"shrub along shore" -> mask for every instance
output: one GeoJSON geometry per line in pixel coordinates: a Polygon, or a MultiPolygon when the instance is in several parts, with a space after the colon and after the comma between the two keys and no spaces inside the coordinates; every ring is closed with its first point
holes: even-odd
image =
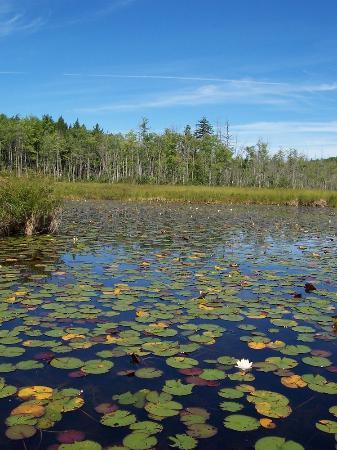
{"type": "Polygon", "coordinates": [[[337,207],[337,191],[319,190],[270,189],[262,188],[219,187],[197,186],[165,185],[111,184],[105,183],[85,182],[56,182],[55,188],[58,195],[64,199],[73,200],[109,200],[132,201],[151,201],[174,202],[197,203],[242,204],[256,204],[302,206],[333,207],[337,207]]]}
{"type": "Polygon", "coordinates": [[[24,234],[28,236],[41,233],[51,233],[56,231],[59,223],[61,199],[56,193],[53,185],[49,180],[43,179],[13,178],[0,178],[0,236],[19,234],[24,234]]]}

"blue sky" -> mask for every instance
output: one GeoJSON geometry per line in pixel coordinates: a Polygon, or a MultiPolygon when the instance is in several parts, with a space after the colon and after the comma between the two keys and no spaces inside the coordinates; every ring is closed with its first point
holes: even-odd
{"type": "Polygon", "coordinates": [[[272,149],[295,147],[310,157],[337,156],[337,0],[242,0],[238,2],[219,0],[60,0],[0,0],[0,112],[10,115],[40,115],[47,113],[73,121],[77,118],[91,128],[98,121],[106,130],[123,132],[136,128],[142,117],[148,117],[153,130],[158,131],[170,126],[180,130],[188,123],[193,126],[203,114],[216,126],[230,121],[231,132],[239,146],[253,144],[260,138],[269,142],[272,149]]]}

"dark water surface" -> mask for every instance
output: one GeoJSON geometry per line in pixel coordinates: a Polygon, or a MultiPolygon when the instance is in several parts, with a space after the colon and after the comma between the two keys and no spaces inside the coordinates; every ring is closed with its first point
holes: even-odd
{"type": "MultiPolygon", "coordinates": [[[[299,443],[292,450],[335,449],[337,428],[337,355],[335,321],[337,296],[336,219],[334,210],[274,207],[193,205],[125,204],[113,202],[67,204],[59,235],[33,238],[8,238],[0,240],[0,449],[128,449],[166,448],[231,449],[253,449],[262,437],[277,436],[299,443]],[[255,364],[246,373],[235,368],[236,359],[247,358],[255,364]],[[62,440],[84,440],[83,444],[61,445],[62,440]],[[76,430],[82,433],[61,434],[67,430],[76,430]]],[[[261,441],[258,449],[273,450],[269,441],[261,441]]]]}

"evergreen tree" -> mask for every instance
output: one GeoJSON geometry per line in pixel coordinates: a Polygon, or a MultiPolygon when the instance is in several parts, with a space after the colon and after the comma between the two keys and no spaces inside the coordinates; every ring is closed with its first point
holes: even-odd
{"type": "Polygon", "coordinates": [[[197,139],[201,139],[205,137],[213,134],[213,128],[212,126],[205,116],[203,117],[202,117],[196,125],[195,136],[197,139]]]}
{"type": "Polygon", "coordinates": [[[55,125],[56,129],[60,134],[65,135],[68,129],[68,125],[67,124],[62,116],[60,116],[56,122],[55,125]]]}

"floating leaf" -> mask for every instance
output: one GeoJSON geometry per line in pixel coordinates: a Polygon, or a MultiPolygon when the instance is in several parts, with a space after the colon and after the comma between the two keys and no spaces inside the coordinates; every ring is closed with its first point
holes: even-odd
{"type": "Polygon", "coordinates": [[[192,358],[186,357],[181,357],[175,356],[177,357],[170,357],[166,359],[166,363],[170,366],[179,369],[186,369],[191,368],[194,366],[198,365],[198,361],[192,358]]]}
{"type": "Polygon", "coordinates": [[[177,402],[173,401],[165,401],[167,402],[147,403],[145,406],[146,411],[147,411],[155,416],[162,417],[169,417],[174,416],[179,414],[179,410],[183,408],[181,404],[177,402]]]}
{"type": "Polygon", "coordinates": [[[261,418],[260,421],[261,426],[264,428],[268,429],[272,429],[276,428],[276,426],[274,422],[271,419],[267,418],[261,418]]]}
{"type": "Polygon", "coordinates": [[[100,421],[103,425],[111,427],[116,427],[127,426],[131,424],[136,422],[136,416],[128,411],[122,410],[117,410],[117,411],[103,415],[100,421]]]}
{"type": "Polygon", "coordinates": [[[35,403],[25,402],[15,408],[11,411],[11,415],[19,415],[26,414],[30,415],[34,417],[41,417],[45,412],[45,407],[42,405],[35,403]]]}
{"type": "Polygon", "coordinates": [[[74,443],[80,441],[84,441],[85,437],[85,433],[83,431],[75,430],[67,430],[62,432],[58,433],[57,438],[60,443],[74,443]]]}
{"type": "Polygon", "coordinates": [[[124,437],[123,442],[124,446],[132,450],[144,450],[149,449],[153,447],[157,444],[157,440],[155,436],[154,436],[139,432],[134,432],[124,437]]]}
{"type": "Polygon", "coordinates": [[[226,428],[237,431],[250,431],[258,429],[260,427],[260,423],[256,418],[244,415],[230,415],[225,418],[224,425],[226,428]]]}
{"type": "Polygon", "coordinates": [[[307,383],[298,375],[294,375],[286,377],[281,377],[281,383],[285,386],[289,388],[302,388],[307,386],[307,383]]]}
{"type": "Polygon", "coordinates": [[[57,368],[62,369],[72,370],[75,369],[82,367],[84,364],[84,362],[78,358],[72,357],[56,357],[51,360],[50,365],[57,368]]]}
{"type": "Polygon", "coordinates": [[[311,357],[306,357],[302,358],[302,361],[306,364],[317,367],[327,367],[331,365],[332,365],[332,363],[329,359],[322,357],[317,356],[313,356],[311,357]]]}
{"type": "Polygon", "coordinates": [[[45,400],[51,398],[53,394],[53,389],[49,387],[45,386],[32,386],[24,388],[23,388],[18,391],[18,397],[22,399],[23,400],[35,399],[36,400],[45,400]]]}
{"type": "Polygon", "coordinates": [[[265,437],[258,440],[255,444],[255,450],[304,450],[303,446],[293,441],[286,441],[286,439],[281,437],[271,436],[269,437],[265,437]]]}
{"type": "Polygon", "coordinates": [[[102,446],[96,442],[87,440],[83,441],[82,441],[69,444],[61,444],[58,448],[58,450],[102,450],[102,446]]]}
{"type": "Polygon", "coordinates": [[[200,439],[213,437],[218,432],[217,428],[211,425],[204,423],[200,423],[198,424],[193,424],[188,427],[187,434],[193,437],[193,438],[197,438],[200,439]]]}
{"type": "Polygon", "coordinates": [[[160,433],[163,429],[163,426],[155,422],[149,421],[145,421],[141,422],[136,422],[130,425],[130,429],[134,431],[135,431],[149,435],[160,433]]]}
{"type": "Polygon", "coordinates": [[[181,450],[193,450],[197,445],[198,441],[191,436],[186,434],[177,434],[174,436],[170,436],[169,438],[172,442],[173,443],[169,444],[172,448],[173,447],[177,448],[181,450]]]}
{"type": "Polygon", "coordinates": [[[316,424],[316,428],[327,433],[330,433],[337,434],[337,423],[336,421],[321,419],[323,420],[319,420],[316,424]]]}
{"type": "Polygon", "coordinates": [[[5,433],[8,438],[12,440],[18,440],[27,439],[35,435],[37,430],[34,426],[28,425],[16,425],[8,428],[5,433]]]}
{"type": "Polygon", "coordinates": [[[237,412],[243,409],[244,407],[242,404],[234,402],[223,402],[218,406],[224,411],[233,412],[237,412]]]}
{"type": "Polygon", "coordinates": [[[204,369],[202,373],[198,376],[201,378],[209,381],[216,380],[221,380],[225,378],[226,376],[226,375],[223,371],[216,369],[204,369]]]}
{"type": "Polygon", "coordinates": [[[219,396],[230,399],[237,399],[242,397],[245,395],[240,390],[232,388],[222,388],[218,393],[219,396]]]}
{"type": "Polygon", "coordinates": [[[90,360],[85,362],[85,364],[81,367],[81,371],[87,374],[101,374],[109,372],[109,370],[114,366],[113,362],[105,360],[90,360]]]}
{"type": "Polygon", "coordinates": [[[173,395],[179,395],[177,396],[185,395],[189,395],[192,393],[193,385],[189,384],[183,384],[180,379],[176,380],[166,380],[165,384],[163,388],[163,391],[173,395]]]}
{"type": "Polygon", "coordinates": [[[135,376],[136,376],[140,378],[144,378],[148,379],[155,378],[162,376],[163,372],[160,370],[155,368],[149,367],[144,367],[146,368],[141,368],[137,370],[136,369],[135,376]]]}

